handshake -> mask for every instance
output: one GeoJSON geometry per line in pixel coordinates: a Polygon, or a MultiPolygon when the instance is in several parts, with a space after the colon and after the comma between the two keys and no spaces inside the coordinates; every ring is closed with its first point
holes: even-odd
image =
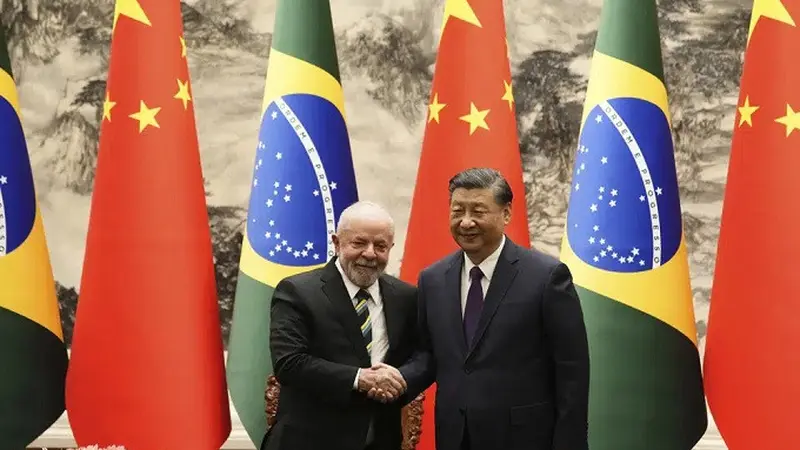
{"type": "Polygon", "coordinates": [[[383,363],[379,363],[368,369],[361,369],[358,381],[358,390],[366,393],[369,398],[385,403],[393,401],[405,392],[407,385],[405,380],[397,369],[383,363]]]}

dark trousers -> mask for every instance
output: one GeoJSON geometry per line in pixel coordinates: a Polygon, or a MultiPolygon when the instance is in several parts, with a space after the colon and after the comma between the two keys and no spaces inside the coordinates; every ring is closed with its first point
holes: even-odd
{"type": "Polygon", "coordinates": [[[471,449],[469,436],[468,430],[466,424],[465,424],[463,433],[461,446],[461,450],[469,450],[471,449]]]}

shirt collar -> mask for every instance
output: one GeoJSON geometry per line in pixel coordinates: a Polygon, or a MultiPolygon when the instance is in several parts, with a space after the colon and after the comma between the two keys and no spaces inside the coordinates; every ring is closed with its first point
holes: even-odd
{"type": "MultiPolygon", "coordinates": [[[[498,260],[506,241],[505,235],[503,235],[501,242],[497,249],[479,264],[478,266],[488,281],[491,281],[492,276],[498,260]]],[[[475,265],[465,253],[464,256],[464,270],[467,275],[470,271],[475,265]]]]}
{"type": "MultiPolygon", "coordinates": [[[[361,288],[351,281],[344,271],[339,258],[336,258],[335,265],[343,280],[350,299],[353,299],[361,288]]],[[[380,304],[380,290],[378,281],[369,286],[366,290],[372,297],[376,304],[380,304]]]]}

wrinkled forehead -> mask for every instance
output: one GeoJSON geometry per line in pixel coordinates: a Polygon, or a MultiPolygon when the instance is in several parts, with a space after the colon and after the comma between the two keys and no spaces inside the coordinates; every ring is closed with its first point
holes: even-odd
{"type": "Polygon", "coordinates": [[[368,241],[373,242],[391,242],[394,236],[393,224],[389,221],[383,219],[366,217],[364,218],[354,218],[349,221],[348,225],[340,234],[343,239],[368,241]]]}
{"type": "Polygon", "coordinates": [[[478,207],[492,208],[501,207],[497,202],[495,198],[494,193],[491,189],[456,189],[452,194],[450,203],[451,207],[475,208],[478,207]]]}

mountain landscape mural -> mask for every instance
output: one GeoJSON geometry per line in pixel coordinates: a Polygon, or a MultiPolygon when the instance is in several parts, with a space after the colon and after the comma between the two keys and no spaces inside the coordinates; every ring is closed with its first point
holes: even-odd
{"type": "MultiPolygon", "coordinates": [[[[0,2],[0,22],[8,35],[13,71],[18,84],[23,119],[58,290],[64,330],[69,342],[75,317],[103,101],[114,0],[4,0],[0,2]]],[[[388,270],[395,275],[399,270],[438,43],[444,0],[331,0],[348,124],[361,197],[385,204],[397,221],[398,240],[388,270]]],[[[751,5],[749,0],[660,0],[659,15],[666,76],[674,129],[675,148],[700,347],[702,352],[732,128],[751,5]]],[[[219,296],[220,321],[225,341],[229,334],[243,226],[245,221],[275,9],[275,0],[194,0],[182,2],[194,101],[213,237],[219,296]]],[[[557,257],[561,243],[584,96],[602,0],[504,0],[532,245],[557,257]]],[[[724,449],[712,425],[700,448],[724,449]]]]}

